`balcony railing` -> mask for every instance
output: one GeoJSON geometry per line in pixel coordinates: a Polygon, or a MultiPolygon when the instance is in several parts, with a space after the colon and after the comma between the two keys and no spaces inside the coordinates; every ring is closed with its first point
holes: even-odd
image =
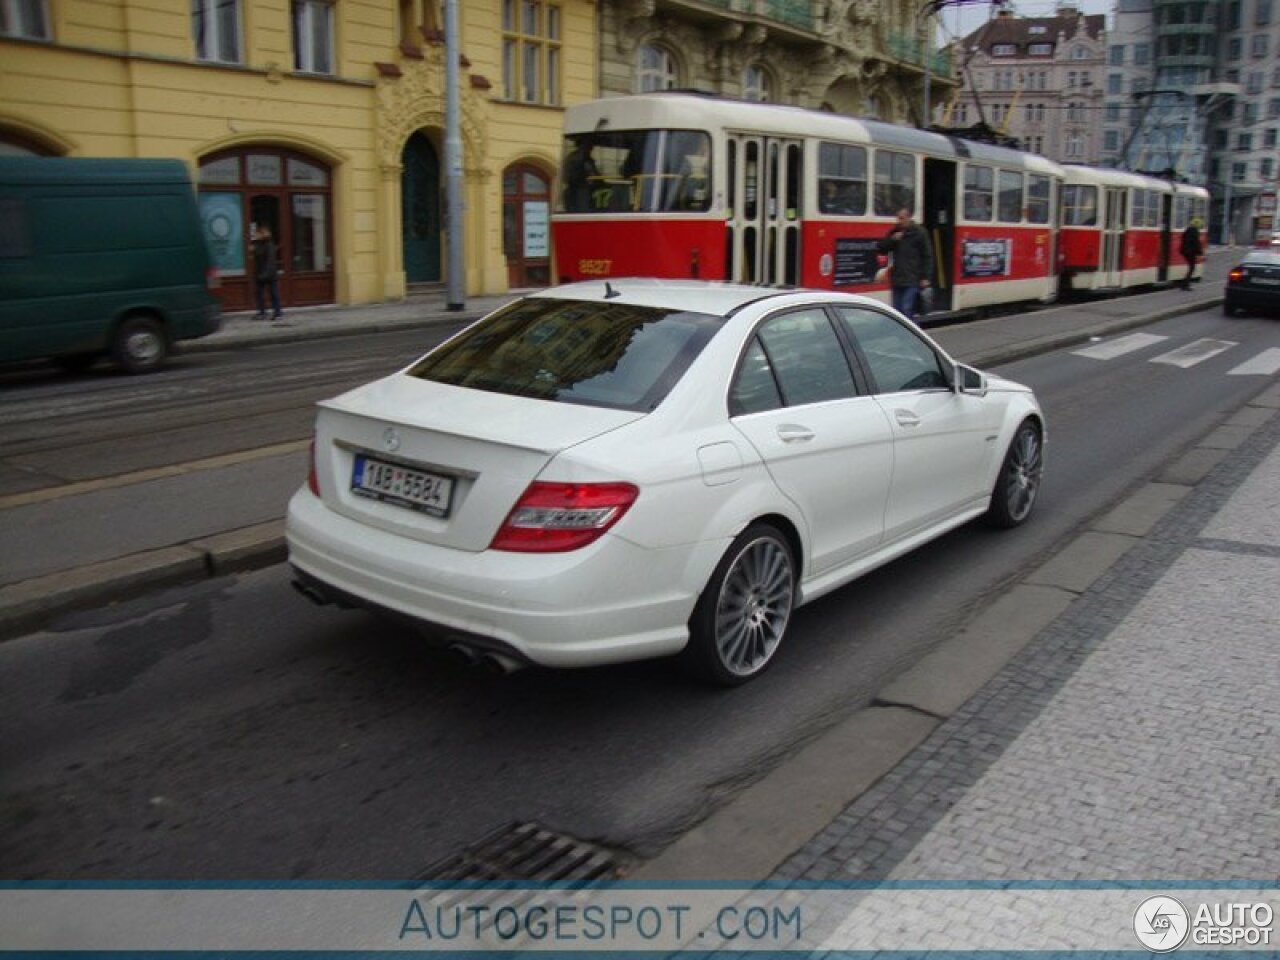
{"type": "Polygon", "coordinates": [[[725,9],[733,12],[755,16],[812,32],[816,29],[811,0],[702,0],[709,5],[725,9]]]}
{"type": "Polygon", "coordinates": [[[952,73],[951,58],[950,54],[942,51],[925,51],[918,37],[902,33],[891,33],[887,40],[888,52],[897,59],[923,67],[927,65],[932,74],[950,77],[952,73]]]}

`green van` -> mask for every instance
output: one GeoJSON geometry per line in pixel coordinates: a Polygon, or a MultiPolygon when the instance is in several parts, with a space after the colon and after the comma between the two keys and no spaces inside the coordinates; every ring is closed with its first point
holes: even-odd
{"type": "Polygon", "coordinates": [[[208,335],[220,327],[220,308],[210,289],[217,282],[201,230],[194,192],[185,165],[179,160],[0,157],[0,362],[52,357],[69,370],[85,369],[107,354],[129,373],[151,372],[162,365],[175,341],[208,335]]]}

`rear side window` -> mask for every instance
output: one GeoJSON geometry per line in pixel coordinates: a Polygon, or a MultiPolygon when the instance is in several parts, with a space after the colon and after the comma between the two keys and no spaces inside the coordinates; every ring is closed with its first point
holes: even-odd
{"type": "Polygon", "coordinates": [[[657,406],[723,324],[723,318],[704,314],[622,304],[530,298],[512,304],[437,348],[410,369],[409,374],[426,380],[493,392],[553,401],[648,412],[657,406]]]}
{"type": "Polygon", "coordinates": [[[856,394],[856,388],[845,354],[825,312],[820,307],[788,313],[771,319],[759,329],[758,338],[774,374],[785,406],[794,406],[846,398],[856,394]]]}
{"type": "Polygon", "coordinates": [[[840,307],[838,313],[847,330],[859,347],[875,381],[877,394],[949,387],[939,356],[922,338],[888,315],[871,309],[840,307]]]}
{"type": "Polygon", "coordinates": [[[31,247],[30,224],[26,205],[20,197],[0,197],[0,259],[9,259],[29,257],[32,251],[31,247]]]}
{"type": "Polygon", "coordinates": [[[70,254],[142,250],[159,250],[190,246],[195,242],[193,202],[189,195],[163,195],[95,197],[47,197],[36,200],[36,225],[42,239],[42,252],[70,254]]]}

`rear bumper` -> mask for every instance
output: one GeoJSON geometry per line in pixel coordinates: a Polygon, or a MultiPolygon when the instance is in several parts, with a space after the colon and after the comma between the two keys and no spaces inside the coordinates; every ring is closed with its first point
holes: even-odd
{"type": "Polygon", "coordinates": [[[688,584],[704,582],[726,545],[704,543],[651,551],[609,534],[582,550],[556,554],[523,554],[492,551],[469,552],[428,544],[359,523],[330,510],[304,487],[290,501],[286,530],[290,561],[303,578],[338,601],[388,612],[462,636],[460,641],[545,666],[576,667],[662,656],[680,651],[687,641],[687,624],[699,591],[688,584]]]}
{"type": "Polygon", "coordinates": [[[1227,307],[1280,313],[1280,286],[1273,290],[1259,290],[1255,288],[1237,288],[1229,286],[1224,291],[1224,301],[1227,307]]]}

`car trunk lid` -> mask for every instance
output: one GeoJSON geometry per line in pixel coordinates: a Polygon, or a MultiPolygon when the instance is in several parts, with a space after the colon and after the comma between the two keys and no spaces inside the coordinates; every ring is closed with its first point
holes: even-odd
{"type": "Polygon", "coordinates": [[[452,386],[398,374],[320,404],[316,434],[316,465],[324,500],[332,510],[355,520],[421,541],[469,551],[484,551],[521,494],[558,452],[640,418],[641,413],[520,397],[452,386]]]}

